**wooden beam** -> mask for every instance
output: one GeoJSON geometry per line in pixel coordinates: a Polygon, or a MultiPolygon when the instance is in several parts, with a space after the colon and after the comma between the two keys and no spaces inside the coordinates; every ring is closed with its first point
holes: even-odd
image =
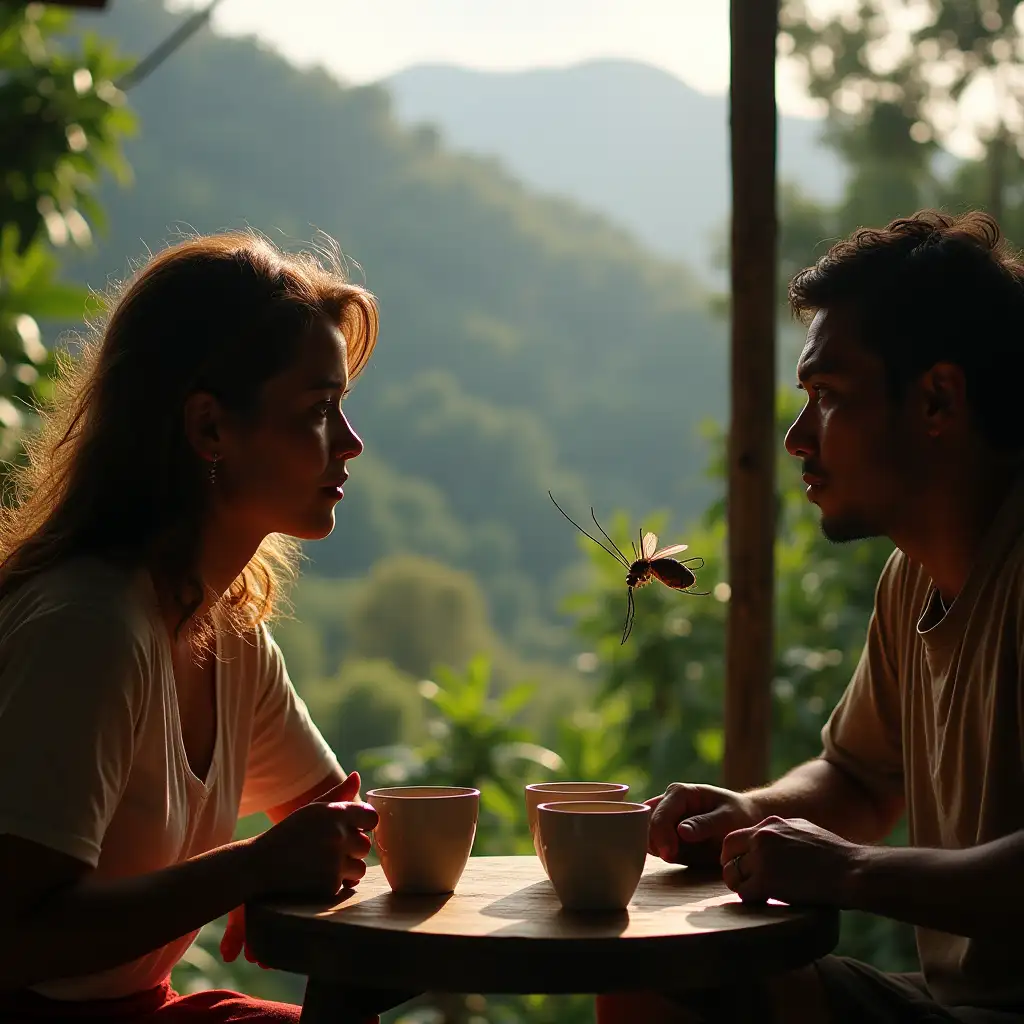
{"type": "Polygon", "coordinates": [[[730,0],[731,41],[730,122],[732,184],[731,259],[731,407],[728,446],[728,581],[731,588],[726,633],[726,663],[724,785],[740,791],[768,780],[771,722],[771,686],[774,664],[774,544],[776,521],[775,487],[776,293],[776,144],[775,61],[779,0],[730,0]]]}

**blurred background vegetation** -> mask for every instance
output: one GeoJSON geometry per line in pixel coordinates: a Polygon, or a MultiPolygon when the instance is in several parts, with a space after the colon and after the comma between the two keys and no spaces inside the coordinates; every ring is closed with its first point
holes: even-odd
{"type": "MultiPolygon", "coordinates": [[[[133,84],[124,73],[183,21],[158,0],[116,0],[103,14],[72,17],[44,5],[0,3],[0,443],[4,459],[16,459],[36,401],[47,396],[55,350],[75,354],[76,332],[101,306],[103,289],[148,252],[188,232],[250,225],[290,248],[332,235],[383,304],[379,353],[351,398],[350,414],[366,441],[332,538],[309,546],[291,617],[275,626],[295,682],[342,761],[372,784],[414,781],[477,785],[484,797],[477,853],[529,852],[521,789],[529,780],[623,779],[645,798],[675,779],[717,782],[722,754],[723,640],[727,601],[722,427],[727,413],[725,303],[712,287],[714,244],[690,261],[655,251],[628,217],[542,192],[494,158],[458,151],[440,125],[400,121],[385,85],[349,87],[320,70],[300,70],[256,42],[201,31],[149,78],[133,84]],[[703,557],[699,599],[652,586],[638,592],[635,628],[627,645],[619,645],[625,602],[622,567],[573,532],[547,500],[549,488],[572,515],[594,506],[621,545],[643,526],[703,557]]],[[[783,0],[779,48],[823,107],[817,156],[842,166],[842,183],[828,201],[794,178],[781,189],[780,380],[789,381],[800,337],[784,316],[781,286],[837,235],[933,204],[995,211],[1012,241],[1024,237],[1024,185],[1013,65],[1020,55],[1018,4],[1009,0],[924,2],[909,29],[885,0],[863,0],[825,18],[799,0],[783,0]],[[991,89],[991,120],[976,127],[973,159],[953,158],[946,145],[960,128],[963,95],[991,89]]],[[[778,657],[774,683],[773,771],[818,753],[818,732],[857,660],[886,543],[829,545],[781,446],[798,398],[787,382],[779,391],[778,657]]],[[[391,1015],[394,1020],[591,1021],[588,997],[435,997],[391,1015]]],[[[179,989],[225,985],[273,998],[300,1000],[301,978],[219,961],[219,921],[208,926],[174,975],[179,989]]],[[[913,938],[905,927],[852,914],[845,916],[841,950],[892,970],[914,965],[913,938]]],[[[240,824],[240,835],[266,826],[256,817],[240,824]]]]}

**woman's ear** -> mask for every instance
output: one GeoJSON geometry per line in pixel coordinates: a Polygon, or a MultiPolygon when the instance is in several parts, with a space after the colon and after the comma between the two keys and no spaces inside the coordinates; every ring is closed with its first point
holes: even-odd
{"type": "Polygon", "coordinates": [[[221,450],[223,442],[225,419],[224,411],[215,397],[207,392],[195,392],[186,399],[184,410],[184,429],[189,445],[201,460],[212,461],[223,454],[221,450]]]}

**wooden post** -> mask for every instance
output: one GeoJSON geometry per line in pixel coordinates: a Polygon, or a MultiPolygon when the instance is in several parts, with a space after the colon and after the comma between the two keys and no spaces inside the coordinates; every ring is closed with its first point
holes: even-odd
{"type": "Polygon", "coordinates": [[[731,408],[728,444],[728,581],[731,588],[726,635],[726,664],[724,785],[735,790],[765,783],[769,767],[771,720],[771,685],[774,663],[774,570],[776,433],[775,429],[776,353],[776,135],[775,70],[778,0],[731,0],[731,54],[730,121],[732,186],[731,261],[731,408]]]}

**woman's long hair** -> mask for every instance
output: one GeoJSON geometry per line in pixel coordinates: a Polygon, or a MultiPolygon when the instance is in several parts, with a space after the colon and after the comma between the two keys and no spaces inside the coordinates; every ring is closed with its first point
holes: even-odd
{"type": "MultiPolygon", "coordinates": [[[[300,337],[317,319],[326,316],[346,337],[350,378],[364,369],[377,338],[378,318],[374,296],[345,280],[336,258],[329,269],[313,254],[286,254],[255,233],[241,232],[192,238],[154,255],[112,298],[106,318],[76,358],[61,357],[53,401],[41,410],[41,428],[26,441],[28,464],[13,469],[11,499],[0,511],[0,597],[36,574],[72,557],[89,553],[150,570],[156,582],[181,607],[183,624],[203,600],[197,565],[203,523],[210,497],[207,469],[186,439],[183,408],[190,393],[211,392],[227,411],[243,417],[257,414],[262,384],[288,366],[300,337]]],[[[217,604],[218,618],[241,633],[270,617],[282,581],[294,574],[298,546],[292,539],[271,534],[217,604]]]]}

